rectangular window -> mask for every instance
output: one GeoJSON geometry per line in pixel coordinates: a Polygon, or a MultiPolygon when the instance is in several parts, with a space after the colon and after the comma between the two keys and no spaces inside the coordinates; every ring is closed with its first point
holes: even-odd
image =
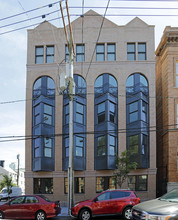
{"type": "Polygon", "coordinates": [[[106,145],[105,140],[105,136],[100,136],[102,137],[98,137],[97,140],[97,156],[102,156],[106,155],[106,148],[105,143],[106,145]]]}
{"type": "Polygon", "coordinates": [[[143,134],[141,136],[142,139],[141,142],[142,143],[141,148],[141,154],[143,155],[147,154],[148,138],[148,136],[143,134]]]}
{"type": "Polygon", "coordinates": [[[96,61],[105,61],[105,45],[103,44],[97,44],[96,47],[96,61]]]}
{"type": "Polygon", "coordinates": [[[69,62],[69,54],[68,47],[69,46],[65,45],[65,62],[69,62]]]}
{"type": "Polygon", "coordinates": [[[42,46],[36,46],[35,49],[35,64],[43,64],[44,60],[43,61],[44,57],[44,47],[42,46]]]}
{"type": "Polygon", "coordinates": [[[45,137],[44,140],[44,156],[46,157],[50,157],[51,159],[52,155],[52,138],[45,137]]]}
{"type": "Polygon", "coordinates": [[[43,122],[46,124],[52,125],[52,106],[45,104],[44,105],[44,111],[43,118],[43,122]]]}
{"type": "Polygon", "coordinates": [[[148,122],[147,113],[147,106],[148,106],[146,102],[142,101],[142,118],[141,119],[146,122],[148,122]]]}
{"type": "Polygon", "coordinates": [[[110,122],[111,122],[115,123],[116,121],[116,105],[114,103],[110,102],[109,103],[109,118],[110,122]]]}
{"type": "Polygon", "coordinates": [[[85,178],[83,177],[75,177],[74,180],[75,181],[74,184],[75,190],[74,188],[75,191],[73,192],[78,193],[80,194],[85,193],[85,178]]]}
{"type": "Polygon", "coordinates": [[[99,193],[105,190],[112,189],[116,189],[116,185],[115,178],[113,177],[96,177],[96,193],[99,193]]]}
{"type": "Polygon", "coordinates": [[[81,157],[83,156],[84,140],[84,139],[85,138],[76,136],[75,138],[76,144],[76,156],[81,157]]]}
{"type": "Polygon", "coordinates": [[[132,176],[132,175],[128,177],[128,185],[130,189],[130,190],[139,191],[147,191],[147,175],[142,175],[132,176]]]}
{"type": "Polygon", "coordinates": [[[53,179],[51,178],[34,178],[34,185],[33,183],[34,190],[34,194],[53,194],[53,179]]]}
{"type": "Polygon", "coordinates": [[[78,103],[76,103],[76,122],[80,123],[81,124],[85,123],[84,122],[84,106],[82,104],[78,103]]]}
{"type": "Polygon", "coordinates": [[[64,179],[64,193],[67,194],[68,194],[68,178],[66,176],[64,179]]]}
{"type": "Polygon", "coordinates": [[[76,61],[79,62],[84,62],[85,60],[85,45],[83,44],[77,44],[76,47],[76,61]]]}
{"type": "Polygon", "coordinates": [[[107,44],[107,60],[110,61],[115,61],[116,59],[116,52],[115,43],[109,43],[111,44],[107,44]]]}
{"type": "MultiPolygon", "coordinates": [[[[83,177],[75,177],[74,180],[74,193],[78,193],[80,194],[85,193],[85,178],[83,177]]],[[[64,193],[67,194],[68,194],[68,179],[66,176],[64,179],[64,193]]]]}
{"type": "Polygon", "coordinates": [[[41,154],[40,153],[41,139],[42,138],[35,138],[34,141],[34,156],[35,158],[40,157],[41,154]]]}
{"type": "Polygon", "coordinates": [[[54,46],[46,46],[46,63],[54,63],[54,46]]]}
{"type": "Polygon", "coordinates": [[[64,112],[65,110],[65,115],[64,118],[65,116],[64,122],[65,120],[65,124],[69,124],[69,104],[65,105],[65,107],[64,112]]]}
{"type": "Polygon", "coordinates": [[[146,43],[138,43],[138,60],[146,60],[146,43]]]}
{"type": "Polygon", "coordinates": [[[109,155],[114,156],[116,152],[115,153],[116,149],[116,137],[110,135],[109,138],[109,155]]]}
{"type": "Polygon", "coordinates": [[[178,102],[177,104],[177,110],[176,121],[177,126],[176,124],[177,129],[178,127],[178,102]]]}
{"type": "Polygon", "coordinates": [[[41,116],[40,111],[41,113],[40,109],[41,105],[39,104],[35,106],[34,109],[34,125],[36,125],[40,123],[41,123],[41,116]]]}
{"type": "Polygon", "coordinates": [[[127,43],[127,60],[132,61],[136,60],[136,52],[135,43],[127,43]]]}
{"type": "Polygon", "coordinates": [[[176,61],[176,87],[178,87],[178,61],[176,61]]]}
{"type": "Polygon", "coordinates": [[[129,105],[129,122],[131,123],[138,120],[138,101],[134,102],[130,104],[129,105]]]}
{"type": "Polygon", "coordinates": [[[130,136],[129,139],[129,152],[131,155],[134,154],[138,154],[139,150],[139,135],[133,135],[135,136],[130,136]]]}
{"type": "Polygon", "coordinates": [[[97,120],[98,118],[97,122],[98,120],[98,124],[104,122],[105,120],[105,102],[103,102],[97,105],[97,120]]]}
{"type": "Polygon", "coordinates": [[[65,147],[65,157],[69,157],[69,137],[68,137],[64,139],[65,147]]]}

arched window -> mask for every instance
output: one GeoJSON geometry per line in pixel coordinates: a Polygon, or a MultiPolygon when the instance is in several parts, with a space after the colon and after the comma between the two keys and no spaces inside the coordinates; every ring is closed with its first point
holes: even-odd
{"type": "MultiPolygon", "coordinates": [[[[86,133],[85,135],[86,129],[86,82],[84,78],[79,75],[74,75],[75,89],[75,98],[73,101],[73,122],[74,138],[73,142],[74,150],[73,164],[74,170],[85,170],[86,168],[86,133]],[[75,134],[75,131],[77,131],[77,134],[75,134]]],[[[68,133],[69,125],[69,96],[66,92],[63,97],[63,134],[68,134],[63,136],[63,169],[66,170],[68,169],[69,155],[69,137],[68,133]]]]}
{"type": "Polygon", "coordinates": [[[96,79],[95,84],[95,170],[106,169],[115,169],[115,155],[117,154],[118,150],[117,144],[118,140],[118,134],[117,130],[118,126],[118,98],[117,91],[118,91],[116,79],[110,74],[102,74],[96,79]]]}
{"type": "Polygon", "coordinates": [[[147,79],[141,74],[139,73],[135,73],[131,75],[127,78],[126,85],[126,100],[127,108],[126,106],[127,112],[126,111],[127,133],[127,149],[130,153],[132,161],[137,162],[137,168],[148,168],[149,166],[149,90],[148,83],[147,79]]]}
{"type": "Polygon", "coordinates": [[[32,146],[33,158],[32,156],[33,171],[54,171],[54,148],[55,140],[54,136],[55,130],[55,84],[52,78],[46,76],[42,76],[35,81],[33,88],[33,114],[32,131],[33,135],[32,146]]]}

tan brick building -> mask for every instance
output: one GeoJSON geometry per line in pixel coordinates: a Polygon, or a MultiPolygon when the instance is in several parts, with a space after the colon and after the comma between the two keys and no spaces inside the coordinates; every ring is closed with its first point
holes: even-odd
{"type": "MultiPolygon", "coordinates": [[[[154,42],[154,26],[148,25],[139,18],[135,18],[124,26],[118,26],[105,18],[99,40],[97,41],[103,17],[91,10],[83,16],[73,21],[72,25],[76,54],[74,62],[74,78],[76,91],[74,101],[74,141],[75,201],[90,198],[103,190],[116,187],[112,176],[115,168],[115,155],[127,149],[132,153],[132,159],[138,163],[138,168],[130,173],[128,183],[130,188],[136,190],[138,195],[143,199],[155,198],[156,192],[156,132],[149,129],[156,126],[155,99],[149,97],[155,97],[155,65],[154,42]]],[[[28,31],[27,81],[26,92],[27,103],[26,108],[26,135],[30,137],[26,142],[26,193],[41,193],[46,194],[52,199],[59,199],[67,202],[67,173],[69,148],[68,129],[69,110],[68,105],[69,99],[66,90],[62,96],[59,86],[61,73],[65,72],[66,64],[68,57],[68,52],[63,28],[58,28],[47,22],[43,22],[37,27],[28,31]]]]}
{"type": "Polygon", "coordinates": [[[178,28],[174,28],[169,26],[165,28],[162,38],[158,47],[156,51],[156,77],[157,111],[157,160],[158,174],[157,179],[158,195],[162,194],[168,191],[174,187],[178,186],[177,160],[178,138],[178,74],[178,28]]]}

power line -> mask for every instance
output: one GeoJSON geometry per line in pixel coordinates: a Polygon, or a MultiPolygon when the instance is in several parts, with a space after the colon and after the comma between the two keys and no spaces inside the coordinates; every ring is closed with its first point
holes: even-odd
{"type": "Polygon", "coordinates": [[[58,3],[58,1],[47,5],[42,6],[26,11],[22,12],[17,14],[2,18],[0,20],[1,21],[16,17],[24,14],[38,10],[46,7],[51,7],[56,4],[58,3]]]}
{"type": "MultiPolygon", "coordinates": [[[[126,128],[122,129],[108,130],[98,131],[94,131],[78,132],[74,132],[74,135],[84,135],[107,134],[114,134],[112,133],[123,134],[135,133],[148,132],[163,132],[167,131],[176,130],[177,132],[177,128],[178,124],[171,124],[169,125],[159,126],[159,127],[155,125],[156,126],[138,127],[133,128],[129,129],[126,128]],[[168,128],[170,127],[177,127],[175,128],[168,128]]],[[[37,138],[42,138],[46,137],[49,138],[53,138],[61,136],[64,137],[69,135],[69,133],[55,133],[57,134],[40,135],[14,136],[4,136],[0,137],[0,139],[8,139],[6,140],[0,140],[0,143],[7,142],[19,141],[28,140],[33,140],[37,138]]]]}

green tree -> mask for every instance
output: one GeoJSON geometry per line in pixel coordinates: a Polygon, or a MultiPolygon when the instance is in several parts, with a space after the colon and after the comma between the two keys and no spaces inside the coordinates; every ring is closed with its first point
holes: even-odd
{"type": "Polygon", "coordinates": [[[115,170],[113,174],[115,178],[116,182],[117,185],[121,188],[123,183],[125,182],[128,177],[128,175],[131,169],[136,169],[137,167],[137,163],[135,162],[131,162],[130,160],[130,156],[128,151],[126,150],[127,151],[123,151],[120,156],[117,155],[116,161],[116,165],[117,169],[115,170]]]}
{"type": "Polygon", "coordinates": [[[12,179],[11,175],[9,178],[9,176],[5,174],[1,175],[3,176],[3,179],[0,183],[0,188],[2,191],[2,188],[7,187],[7,190],[8,196],[11,192],[12,185],[13,187],[15,185],[12,180],[12,179]]]}

